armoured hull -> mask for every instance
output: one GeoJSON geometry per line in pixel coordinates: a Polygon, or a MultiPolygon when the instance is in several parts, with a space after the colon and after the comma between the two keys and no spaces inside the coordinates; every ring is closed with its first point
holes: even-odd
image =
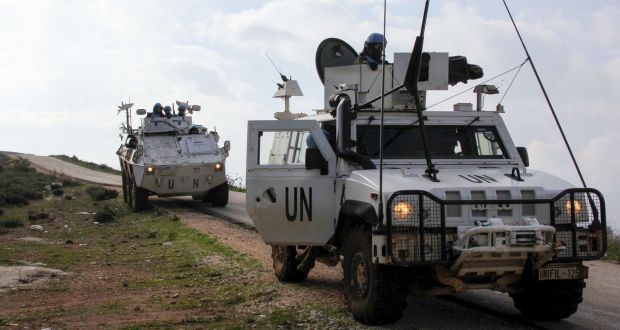
{"type": "Polygon", "coordinates": [[[149,194],[165,197],[187,195],[222,206],[228,202],[228,189],[225,171],[225,161],[228,156],[229,142],[225,141],[225,147],[218,147],[219,135],[213,131],[208,131],[206,127],[192,124],[192,117],[186,116],[159,117],[152,114],[141,120],[142,126],[136,130],[127,129],[124,143],[117,151],[123,176],[123,196],[133,209],[140,210],[146,206],[149,194]]]}
{"type": "Polygon", "coordinates": [[[223,164],[221,163],[212,163],[208,164],[167,165],[152,166],[152,173],[147,173],[147,168],[143,165],[132,165],[133,172],[140,175],[136,175],[136,185],[152,193],[162,197],[192,195],[203,195],[212,189],[227,182],[223,169],[223,165],[221,165],[221,170],[217,170],[215,164],[223,164]]]}

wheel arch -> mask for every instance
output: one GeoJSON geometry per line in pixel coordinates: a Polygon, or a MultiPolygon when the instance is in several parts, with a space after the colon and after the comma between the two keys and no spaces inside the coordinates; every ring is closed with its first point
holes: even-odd
{"type": "Polygon", "coordinates": [[[347,200],[341,207],[339,211],[337,225],[334,238],[334,244],[340,248],[343,236],[345,235],[348,229],[353,227],[354,225],[361,224],[369,226],[377,225],[379,221],[374,206],[370,203],[352,200],[347,200]]]}

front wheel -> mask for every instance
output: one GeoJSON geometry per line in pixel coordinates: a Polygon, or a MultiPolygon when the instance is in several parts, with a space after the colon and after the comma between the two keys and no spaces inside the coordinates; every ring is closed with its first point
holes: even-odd
{"type": "Polygon", "coordinates": [[[578,280],[556,280],[544,281],[532,280],[527,285],[524,291],[516,294],[511,294],[515,307],[520,310],[524,317],[540,320],[560,320],[568,317],[576,312],[579,304],[583,301],[583,288],[585,288],[585,282],[582,278],[578,280]]]}
{"type": "Polygon", "coordinates": [[[223,183],[208,192],[206,200],[210,201],[214,206],[218,206],[220,207],[228,205],[229,195],[229,188],[227,183],[223,183]]]}
{"type": "Polygon", "coordinates": [[[352,229],[349,235],[345,239],[343,248],[344,256],[343,268],[344,272],[344,292],[348,307],[353,316],[356,320],[369,325],[380,325],[392,323],[400,319],[406,306],[406,300],[408,287],[400,275],[400,270],[394,267],[390,268],[372,263],[370,229],[366,226],[358,225],[352,229]]]}
{"type": "Polygon", "coordinates": [[[273,266],[276,277],[283,282],[301,282],[307,278],[308,274],[307,272],[302,272],[297,269],[299,262],[296,260],[297,250],[295,246],[274,245],[272,248],[272,254],[273,266]]]}
{"type": "Polygon", "coordinates": [[[147,208],[148,200],[148,192],[144,189],[136,186],[135,181],[130,182],[130,186],[129,193],[130,193],[129,200],[131,209],[135,211],[141,211],[147,208]]]}

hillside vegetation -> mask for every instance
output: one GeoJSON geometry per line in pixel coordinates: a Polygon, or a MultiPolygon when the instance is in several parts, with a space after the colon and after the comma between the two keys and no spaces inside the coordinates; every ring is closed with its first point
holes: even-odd
{"type": "MultiPolygon", "coordinates": [[[[7,291],[0,285],[0,328],[7,326],[18,328],[119,328],[134,329],[157,328],[285,328],[310,326],[320,328],[336,325],[316,316],[323,313],[343,315],[342,311],[310,301],[305,308],[292,308],[284,303],[271,304],[287,298],[280,293],[283,284],[267,279],[260,263],[183,224],[175,215],[158,208],[133,214],[118,195],[98,186],[75,183],[67,180],[61,187],[57,178],[37,173],[29,167],[27,161],[2,159],[0,178],[2,193],[23,197],[27,203],[4,205],[0,218],[0,267],[41,266],[70,274],[54,277],[46,284],[7,291]]],[[[28,279],[22,278],[18,286],[28,286],[28,279]]]]}
{"type": "Polygon", "coordinates": [[[112,174],[121,175],[121,171],[115,169],[107,165],[103,164],[99,164],[92,162],[81,160],[75,155],[71,156],[63,155],[51,155],[51,156],[70,163],[84,167],[90,169],[98,171],[112,174]]]}

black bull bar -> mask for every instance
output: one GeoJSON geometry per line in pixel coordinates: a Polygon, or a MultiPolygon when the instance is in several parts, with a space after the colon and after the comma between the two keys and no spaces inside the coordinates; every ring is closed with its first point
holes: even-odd
{"type": "MultiPolygon", "coordinates": [[[[446,228],[446,210],[448,205],[478,205],[484,208],[488,205],[508,206],[530,204],[547,206],[550,223],[556,230],[553,242],[545,242],[551,244],[559,240],[565,248],[552,259],[558,261],[578,261],[599,259],[605,254],[607,247],[607,234],[604,198],[598,190],[590,188],[574,188],[565,190],[550,199],[463,200],[443,200],[425,191],[417,190],[398,191],[391,196],[387,203],[387,219],[388,253],[394,263],[403,265],[444,264],[454,260],[451,247],[453,242],[458,238],[456,228],[446,228]],[[408,211],[402,208],[411,207],[408,211]]],[[[536,215],[540,221],[540,211],[537,210],[536,215]]]]}

